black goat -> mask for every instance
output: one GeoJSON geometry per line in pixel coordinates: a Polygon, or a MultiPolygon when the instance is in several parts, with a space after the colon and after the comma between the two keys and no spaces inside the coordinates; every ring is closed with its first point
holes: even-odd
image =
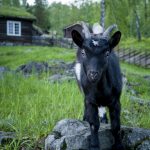
{"type": "Polygon", "coordinates": [[[104,29],[100,25],[94,24],[92,34],[86,24],[82,21],[82,33],[80,33],[76,30],[72,30],[71,36],[73,40],[77,45],[79,47],[77,53],[77,59],[75,67],[75,70],[78,83],[81,90],[84,94],[85,98],[84,104],[85,102],[84,120],[89,122],[91,131],[90,150],[99,150],[100,146],[98,138],[98,131],[100,124],[98,113],[98,108],[106,105],[109,109],[110,118],[111,122],[112,133],[115,139],[115,142],[111,150],[122,150],[124,149],[121,142],[120,133],[120,109],[121,111],[120,102],[120,97],[122,89],[122,80],[121,73],[118,60],[113,50],[114,47],[119,43],[121,36],[121,32],[119,31],[115,32],[111,38],[108,37],[108,35],[113,29],[116,25],[111,26],[103,33],[104,29]]]}

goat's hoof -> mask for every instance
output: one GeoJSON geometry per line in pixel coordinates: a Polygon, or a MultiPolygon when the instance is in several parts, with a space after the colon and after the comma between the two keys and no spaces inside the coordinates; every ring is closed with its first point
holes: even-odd
{"type": "Polygon", "coordinates": [[[124,146],[121,144],[114,145],[116,144],[113,145],[111,150],[125,150],[124,146]]]}

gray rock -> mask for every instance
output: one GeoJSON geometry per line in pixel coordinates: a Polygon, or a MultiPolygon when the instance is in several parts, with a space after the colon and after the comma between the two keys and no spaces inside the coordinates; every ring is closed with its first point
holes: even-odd
{"type": "Polygon", "coordinates": [[[63,77],[62,76],[61,74],[55,74],[49,77],[50,82],[51,81],[54,82],[59,80],[63,77]]]}
{"type": "MultiPolygon", "coordinates": [[[[20,66],[16,69],[16,72],[21,72],[25,75],[27,76],[34,73],[35,74],[40,74],[44,72],[48,72],[53,75],[55,76],[49,78],[53,79],[54,77],[54,80],[58,80],[58,75],[56,74],[59,74],[67,76],[67,78],[67,79],[73,76],[74,76],[74,63],[65,63],[64,61],[58,60],[53,61],[55,60],[51,61],[49,61],[49,63],[53,63],[50,65],[49,66],[48,62],[31,62],[28,63],[20,66]]],[[[65,78],[66,78],[66,77],[62,77],[65,78]]]]}
{"type": "Polygon", "coordinates": [[[49,69],[52,74],[56,74],[60,73],[65,75],[72,76],[74,75],[74,62],[72,63],[73,62],[65,63],[64,61],[58,60],[60,61],[57,60],[55,61],[50,62],[53,64],[50,66],[49,65],[49,69]]]}
{"type": "Polygon", "coordinates": [[[16,70],[16,72],[21,72],[25,75],[28,75],[32,73],[38,73],[39,74],[43,72],[47,72],[49,68],[48,67],[48,63],[44,62],[30,62],[30,63],[19,66],[16,70]]]}
{"type": "Polygon", "coordinates": [[[134,90],[132,86],[128,85],[127,86],[127,90],[130,94],[131,92],[131,96],[132,95],[138,96],[140,94],[135,90],[134,90]]]}
{"type": "Polygon", "coordinates": [[[146,75],[145,77],[144,75],[144,79],[148,80],[149,82],[150,80],[150,75],[146,75]]]}
{"type": "Polygon", "coordinates": [[[49,77],[49,81],[53,83],[58,82],[68,81],[69,82],[75,79],[75,76],[67,75],[63,74],[65,75],[59,74],[55,74],[49,77]]]}
{"type": "MultiPolygon", "coordinates": [[[[123,127],[124,136],[123,139],[124,143],[127,148],[133,150],[131,149],[136,149],[138,145],[139,147],[142,143],[143,142],[148,139],[149,139],[150,142],[150,130],[143,129],[139,128],[135,128],[123,127]]],[[[146,149],[141,149],[144,150],[146,149]]]]}
{"type": "Polygon", "coordinates": [[[123,89],[125,89],[127,85],[127,78],[123,72],[122,73],[122,77],[123,89]]]}
{"type": "Polygon", "coordinates": [[[5,73],[8,73],[6,72],[10,71],[10,69],[6,67],[2,66],[0,66],[0,79],[2,79],[5,73]]]}
{"type": "Polygon", "coordinates": [[[0,145],[1,145],[11,142],[14,138],[15,140],[15,133],[13,132],[8,132],[0,131],[0,145]]]}
{"type": "Polygon", "coordinates": [[[150,140],[145,140],[147,141],[142,142],[137,148],[136,150],[150,150],[150,140]]]}
{"type": "Polygon", "coordinates": [[[66,81],[71,82],[69,81],[75,80],[75,76],[71,76],[65,75],[61,78],[61,81],[66,81]]]}
{"type": "Polygon", "coordinates": [[[50,62],[54,64],[50,66],[49,69],[53,75],[49,77],[49,81],[53,83],[58,82],[67,81],[69,82],[75,79],[74,68],[74,62],[72,63],[73,62],[65,63],[64,61],[58,60],[53,61],[55,60],[52,61],[50,62]]]}
{"type": "Polygon", "coordinates": [[[131,102],[137,104],[141,106],[146,106],[150,107],[150,100],[145,100],[134,96],[130,96],[130,98],[131,102]]]}
{"type": "MultiPolygon", "coordinates": [[[[50,135],[49,134],[45,140],[45,150],[88,150],[89,148],[90,130],[88,122],[71,119],[65,119],[60,121],[59,121],[54,128],[52,133],[50,135]]],[[[121,130],[121,134],[123,143],[127,150],[150,150],[150,130],[143,129],[139,128],[134,128],[122,126],[121,130]]],[[[114,138],[113,137],[110,129],[110,125],[106,124],[101,124],[101,126],[99,130],[99,139],[101,147],[101,150],[110,150],[114,142],[114,138]]]]}
{"type": "Polygon", "coordinates": [[[45,149],[49,149],[50,148],[52,150],[61,150],[65,147],[64,138],[65,137],[63,137],[59,139],[55,140],[55,136],[53,135],[49,135],[45,141],[45,143],[48,143],[45,145],[45,149]]]}
{"type": "Polygon", "coordinates": [[[0,66],[0,73],[4,73],[10,70],[9,68],[2,66],[0,66]]]}

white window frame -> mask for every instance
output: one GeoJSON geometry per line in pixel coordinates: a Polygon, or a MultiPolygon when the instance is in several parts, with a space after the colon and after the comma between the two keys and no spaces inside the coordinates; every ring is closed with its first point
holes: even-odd
{"type": "Polygon", "coordinates": [[[8,20],[7,23],[7,35],[10,36],[21,36],[21,22],[19,21],[12,21],[8,20]],[[15,24],[18,24],[19,29],[19,33],[17,35],[15,32],[15,24]],[[12,29],[13,27],[13,32],[12,33],[8,32],[10,31],[9,28],[9,24],[12,23],[13,25],[12,29]]]}

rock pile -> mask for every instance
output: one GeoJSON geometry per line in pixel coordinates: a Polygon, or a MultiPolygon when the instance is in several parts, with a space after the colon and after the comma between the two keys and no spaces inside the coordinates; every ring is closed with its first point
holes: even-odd
{"type": "Polygon", "coordinates": [[[49,79],[51,83],[52,82],[62,81],[66,80],[69,81],[73,79],[75,79],[74,72],[74,63],[70,62],[71,63],[67,63],[63,61],[59,60],[52,60],[48,62],[30,62],[26,64],[19,66],[16,70],[16,72],[20,72],[24,74],[26,76],[30,76],[31,74],[35,74],[40,75],[42,73],[49,73],[50,75],[49,79]],[[50,64],[52,65],[49,65],[50,64]]]}
{"type": "MultiPolygon", "coordinates": [[[[77,120],[69,119],[65,119],[60,121],[59,121],[54,128],[52,133],[50,135],[49,134],[45,140],[45,150],[89,150],[90,129],[90,128],[87,122],[77,120]]],[[[143,129],[139,128],[134,128],[122,126],[121,130],[121,134],[123,143],[126,148],[126,150],[150,150],[150,130],[143,129]]],[[[101,150],[110,150],[112,145],[114,141],[110,128],[108,124],[102,124],[99,130],[99,139],[101,147],[101,150]]]]}
{"type": "Polygon", "coordinates": [[[32,73],[36,73],[39,74],[43,72],[47,72],[49,68],[48,65],[48,63],[44,62],[32,62],[19,66],[16,70],[16,72],[21,72],[25,75],[28,75],[32,73]]]}

